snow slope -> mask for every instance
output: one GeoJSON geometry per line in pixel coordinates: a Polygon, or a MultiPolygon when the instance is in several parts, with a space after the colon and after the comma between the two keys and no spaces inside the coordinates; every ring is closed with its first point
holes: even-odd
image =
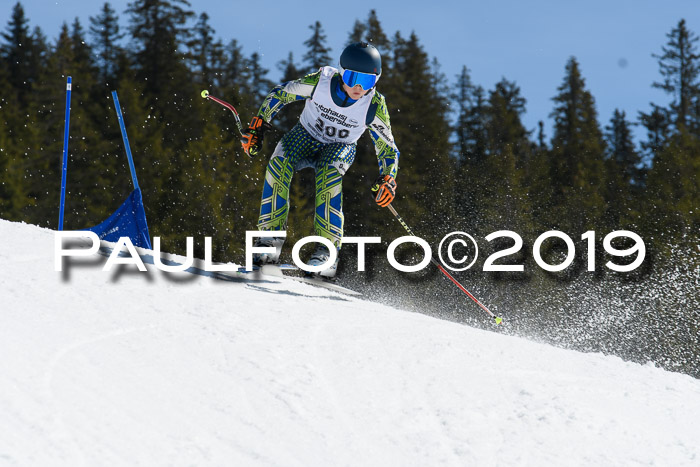
{"type": "Polygon", "coordinates": [[[67,276],[53,270],[54,233],[50,230],[0,220],[0,443],[0,465],[72,466],[87,465],[265,465],[303,466],[320,465],[553,465],[700,465],[700,380],[602,355],[568,351],[399,310],[296,283],[236,283],[199,276],[136,272],[129,266],[116,273],[102,273],[103,256],[88,264],[70,266],[67,276]]]}

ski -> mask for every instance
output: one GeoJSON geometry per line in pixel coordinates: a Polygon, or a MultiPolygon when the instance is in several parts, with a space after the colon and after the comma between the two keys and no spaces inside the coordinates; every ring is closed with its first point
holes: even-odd
{"type": "MultiPolygon", "coordinates": [[[[273,275],[280,276],[273,273],[273,270],[285,271],[286,270],[291,271],[298,270],[297,266],[290,264],[271,264],[262,266],[262,273],[268,275],[273,275]],[[267,273],[263,272],[265,271],[270,271],[267,273]]],[[[248,270],[243,266],[239,267],[236,272],[243,274],[248,274],[257,272],[261,270],[261,266],[253,265],[253,270],[248,270]]]]}
{"type": "Polygon", "coordinates": [[[313,277],[301,277],[289,275],[286,275],[281,271],[299,269],[295,266],[291,265],[263,265],[260,271],[262,275],[281,278],[288,279],[337,292],[352,296],[361,296],[362,294],[353,290],[344,287],[324,279],[319,276],[313,277]],[[283,266],[291,266],[291,268],[286,268],[283,266]]]}

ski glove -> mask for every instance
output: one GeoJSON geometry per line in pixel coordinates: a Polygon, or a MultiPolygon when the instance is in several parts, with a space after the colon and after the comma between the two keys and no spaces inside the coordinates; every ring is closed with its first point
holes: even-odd
{"type": "Polygon", "coordinates": [[[271,124],[265,121],[260,116],[254,116],[249,125],[249,126],[243,134],[240,141],[245,152],[248,156],[253,157],[257,155],[262,146],[265,131],[266,131],[272,128],[271,124]]]}
{"type": "Polygon", "coordinates": [[[384,207],[388,206],[394,200],[397,185],[395,179],[389,175],[381,175],[375,182],[371,189],[375,195],[375,200],[379,206],[384,207]]]}

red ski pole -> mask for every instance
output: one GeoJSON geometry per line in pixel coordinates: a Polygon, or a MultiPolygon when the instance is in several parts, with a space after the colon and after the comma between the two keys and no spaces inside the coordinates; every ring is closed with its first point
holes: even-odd
{"type": "MultiPolygon", "coordinates": [[[[495,320],[496,324],[502,324],[502,319],[494,314],[450,274],[447,271],[440,263],[431,256],[431,262],[449,279],[463,292],[495,320]]],[[[393,207],[390,203],[387,207],[408,233],[412,236],[416,236],[410,228],[393,207]]]]}
{"type": "Polygon", "coordinates": [[[239,131],[242,136],[244,131],[242,125],[239,115],[233,105],[225,101],[214,96],[210,95],[208,90],[204,90],[201,92],[201,96],[206,99],[213,101],[229,109],[233,114],[239,131]]]}

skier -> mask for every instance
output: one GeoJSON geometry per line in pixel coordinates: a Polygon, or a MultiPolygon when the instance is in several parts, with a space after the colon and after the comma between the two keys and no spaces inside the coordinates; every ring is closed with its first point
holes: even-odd
{"type": "MultiPolygon", "coordinates": [[[[289,189],[294,172],[308,167],[315,168],[315,203],[314,234],[329,239],[339,253],[343,232],[342,178],[353,162],[356,154],[356,142],[368,127],[376,151],[380,174],[371,188],[378,205],[384,207],[392,202],[395,195],[399,156],[391,131],[385,98],[375,88],[382,72],[380,54],[374,46],[362,42],[348,45],[341,54],[338,69],[330,66],[323,67],[313,74],[276,86],[266,98],[241,139],[243,149],[251,157],[259,152],[266,131],[272,127],[270,122],[282,107],[292,102],[306,100],[305,107],[299,121],[278,143],[269,161],[265,176],[258,225],[260,231],[277,231],[286,229],[288,213],[289,189]]],[[[284,238],[259,237],[254,246],[275,246],[275,254],[253,254],[254,264],[278,263],[284,238]]],[[[318,266],[328,262],[331,253],[325,245],[318,243],[307,265],[318,266]]],[[[335,263],[319,273],[323,278],[331,279],[335,277],[338,261],[337,257],[335,263]]]]}

